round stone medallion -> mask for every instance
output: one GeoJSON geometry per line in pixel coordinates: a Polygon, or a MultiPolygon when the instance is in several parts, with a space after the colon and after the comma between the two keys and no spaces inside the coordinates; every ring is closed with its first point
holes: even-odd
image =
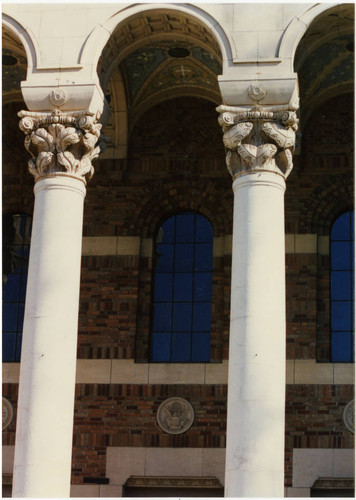
{"type": "Polygon", "coordinates": [[[351,400],[346,406],[343,413],[343,417],[345,425],[350,432],[354,433],[354,400],[351,400]]]}
{"type": "Polygon", "coordinates": [[[10,401],[3,397],[2,398],[2,428],[3,430],[7,428],[10,424],[12,420],[13,416],[13,407],[10,401]]]}
{"type": "Polygon", "coordinates": [[[251,99],[256,100],[258,101],[263,99],[266,95],[267,94],[267,90],[265,88],[261,83],[257,83],[256,85],[250,85],[248,89],[248,93],[251,99]]]}
{"type": "Polygon", "coordinates": [[[180,434],[186,432],[191,426],[194,420],[194,410],[190,403],[184,399],[179,397],[175,397],[165,400],[158,409],[157,416],[157,420],[160,427],[166,432],[170,434],[180,434]]]}
{"type": "Polygon", "coordinates": [[[64,104],[67,100],[67,96],[65,90],[61,89],[58,88],[51,91],[49,95],[49,99],[52,105],[55,106],[60,106],[64,104]]]}

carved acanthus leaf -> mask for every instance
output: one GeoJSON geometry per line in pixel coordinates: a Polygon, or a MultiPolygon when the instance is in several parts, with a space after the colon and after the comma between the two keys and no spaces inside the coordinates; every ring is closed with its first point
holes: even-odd
{"type": "Polygon", "coordinates": [[[54,168],[55,164],[55,158],[53,152],[43,151],[38,155],[36,162],[35,162],[38,172],[42,173],[46,172],[46,170],[50,171],[54,168]]]}
{"type": "Polygon", "coordinates": [[[54,113],[41,115],[40,113],[20,112],[18,116],[22,117],[20,127],[26,135],[25,140],[25,147],[33,157],[29,162],[29,171],[37,178],[56,172],[65,172],[83,179],[87,176],[92,177],[94,170],[91,162],[96,159],[104,148],[105,142],[101,135],[101,124],[95,122],[95,117],[81,113],[66,114],[55,109],[54,113]]]}
{"type": "Polygon", "coordinates": [[[43,128],[39,128],[31,134],[31,139],[32,143],[36,146],[39,151],[53,152],[55,147],[54,140],[53,136],[49,133],[43,128]]]}
{"type": "Polygon", "coordinates": [[[74,173],[77,171],[78,164],[79,162],[75,157],[70,151],[66,151],[58,153],[57,157],[59,164],[63,166],[67,172],[74,173]]]}

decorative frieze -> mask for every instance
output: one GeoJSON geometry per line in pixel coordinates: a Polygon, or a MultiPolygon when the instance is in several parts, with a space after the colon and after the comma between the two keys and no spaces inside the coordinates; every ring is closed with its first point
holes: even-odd
{"type": "Polygon", "coordinates": [[[64,113],[57,109],[50,113],[45,113],[21,111],[17,114],[21,119],[19,126],[25,134],[25,147],[32,156],[28,164],[30,173],[34,175],[35,180],[48,175],[60,173],[64,173],[83,179],[90,179],[94,173],[93,162],[105,148],[106,138],[100,134],[102,125],[98,122],[98,118],[85,112],[64,113]]]}
{"type": "Polygon", "coordinates": [[[293,167],[292,156],[294,151],[298,121],[294,107],[290,109],[283,106],[277,106],[265,109],[257,105],[252,107],[242,107],[220,106],[216,109],[220,113],[219,121],[224,133],[223,140],[226,151],[226,161],[228,170],[233,178],[249,171],[272,171],[282,175],[286,180],[293,167]]]}

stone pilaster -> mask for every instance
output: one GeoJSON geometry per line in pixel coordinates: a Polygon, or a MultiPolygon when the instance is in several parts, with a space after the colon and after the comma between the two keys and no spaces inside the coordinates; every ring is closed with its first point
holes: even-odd
{"type": "Polygon", "coordinates": [[[23,332],[15,449],[13,497],[69,497],[70,488],[77,336],[82,234],[83,207],[86,190],[86,179],[93,175],[92,161],[98,156],[101,149],[100,140],[100,124],[96,123],[95,117],[85,113],[62,113],[57,110],[51,113],[20,112],[20,127],[25,133],[25,146],[32,156],[29,162],[29,169],[35,178],[35,198],[23,332]]]}
{"type": "Polygon", "coordinates": [[[221,106],[217,110],[221,112],[219,121],[223,128],[227,167],[233,179],[234,203],[229,357],[225,497],[284,497],[284,426],[285,404],[285,260],[284,237],[284,203],[285,181],[292,169],[292,159],[297,121],[295,110],[281,107],[265,109],[259,106],[241,108],[221,106]]]}

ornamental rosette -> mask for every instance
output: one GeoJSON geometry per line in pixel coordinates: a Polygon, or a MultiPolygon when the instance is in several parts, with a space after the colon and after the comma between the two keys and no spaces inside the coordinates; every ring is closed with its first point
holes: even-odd
{"type": "Polygon", "coordinates": [[[77,177],[83,180],[90,179],[94,173],[93,162],[105,148],[106,138],[101,135],[101,124],[96,122],[96,118],[83,112],[65,113],[55,109],[52,113],[38,113],[22,111],[18,114],[21,119],[19,126],[25,134],[25,147],[32,156],[28,164],[30,173],[34,176],[36,180],[47,175],[58,173],[66,173],[77,177]]]}
{"type": "Polygon", "coordinates": [[[281,175],[286,179],[293,168],[292,158],[295,147],[296,131],[298,127],[298,120],[294,109],[287,109],[282,106],[277,106],[266,109],[259,106],[237,108],[229,106],[218,106],[217,111],[221,113],[219,117],[219,122],[223,130],[223,140],[226,151],[226,159],[227,169],[233,178],[246,172],[263,170],[272,171],[281,175]]]}

